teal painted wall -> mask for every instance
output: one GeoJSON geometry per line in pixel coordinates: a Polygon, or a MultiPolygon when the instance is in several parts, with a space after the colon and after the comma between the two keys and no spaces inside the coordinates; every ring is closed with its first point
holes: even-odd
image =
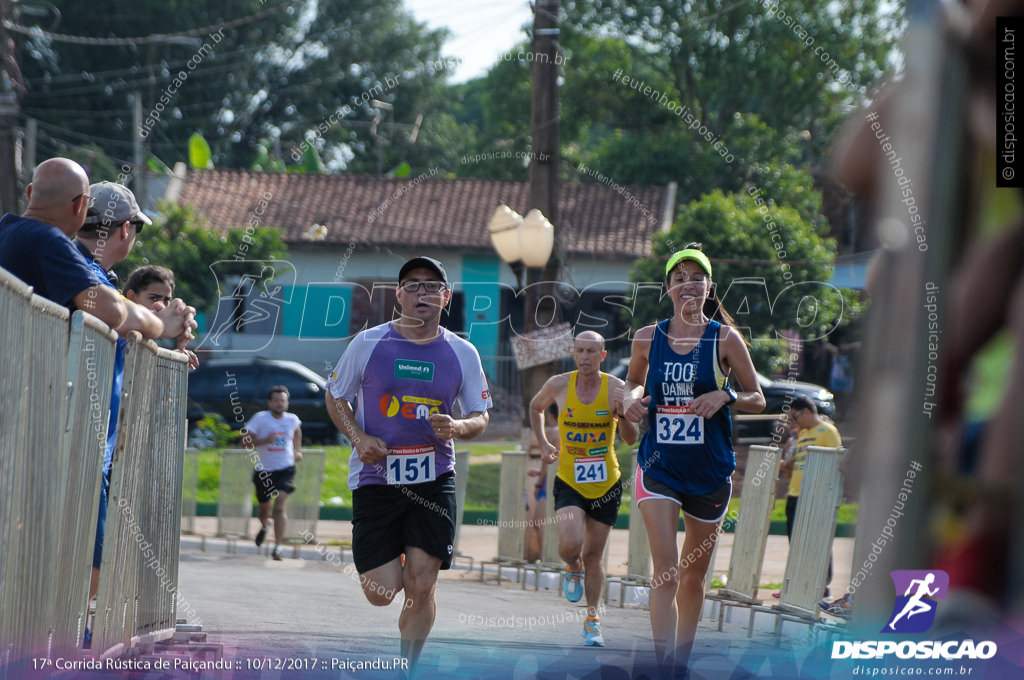
{"type": "Polygon", "coordinates": [[[352,284],[344,283],[310,283],[302,290],[296,290],[291,303],[285,306],[284,314],[283,335],[311,339],[328,339],[345,338],[349,336],[352,292],[352,284]]]}
{"type": "Polygon", "coordinates": [[[462,286],[465,297],[465,327],[468,340],[474,344],[481,356],[485,372],[492,377],[496,374],[496,362],[493,358],[498,354],[501,312],[500,289],[499,285],[501,261],[495,256],[464,256],[462,263],[462,286]]]}

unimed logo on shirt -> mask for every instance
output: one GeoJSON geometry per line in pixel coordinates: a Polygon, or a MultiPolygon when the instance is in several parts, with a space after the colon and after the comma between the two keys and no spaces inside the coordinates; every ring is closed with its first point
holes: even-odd
{"type": "Polygon", "coordinates": [[[395,377],[400,378],[428,381],[433,381],[434,365],[432,362],[395,359],[395,377]]]}

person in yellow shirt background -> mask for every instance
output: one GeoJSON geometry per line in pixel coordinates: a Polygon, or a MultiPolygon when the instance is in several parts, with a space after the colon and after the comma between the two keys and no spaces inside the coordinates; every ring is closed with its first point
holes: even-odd
{"type": "MultiPolygon", "coordinates": [[[[807,449],[812,446],[837,448],[842,446],[840,434],[835,426],[818,414],[816,405],[810,398],[799,396],[790,402],[789,421],[795,424],[798,429],[795,442],[790,449],[790,454],[783,463],[783,469],[790,477],[785,511],[787,535],[791,540],[803,474],[806,465],[807,449]]],[[[824,597],[829,597],[829,587],[832,577],[832,562],[830,558],[826,581],[824,597]]]]}

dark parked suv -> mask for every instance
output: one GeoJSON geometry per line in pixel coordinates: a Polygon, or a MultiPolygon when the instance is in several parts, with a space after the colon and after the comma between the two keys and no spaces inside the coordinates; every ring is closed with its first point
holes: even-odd
{"type": "Polygon", "coordinates": [[[283,385],[290,391],[289,410],[301,419],[304,439],[335,442],[339,434],[329,418],[325,404],[325,379],[302,364],[292,361],[255,358],[257,359],[217,359],[206,361],[188,377],[188,411],[190,442],[194,445],[203,445],[203,433],[196,430],[195,423],[205,415],[216,414],[235,430],[240,429],[254,413],[267,409],[267,392],[272,385],[283,385]]]}

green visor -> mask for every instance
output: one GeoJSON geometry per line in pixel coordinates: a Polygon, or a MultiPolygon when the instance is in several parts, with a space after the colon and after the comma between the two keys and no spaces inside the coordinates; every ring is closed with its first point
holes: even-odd
{"type": "Polygon", "coordinates": [[[675,267],[683,260],[692,260],[698,263],[701,267],[707,273],[708,277],[712,277],[712,269],[710,261],[702,251],[694,249],[686,249],[674,253],[669,259],[665,269],[665,275],[668,276],[675,267]]]}

